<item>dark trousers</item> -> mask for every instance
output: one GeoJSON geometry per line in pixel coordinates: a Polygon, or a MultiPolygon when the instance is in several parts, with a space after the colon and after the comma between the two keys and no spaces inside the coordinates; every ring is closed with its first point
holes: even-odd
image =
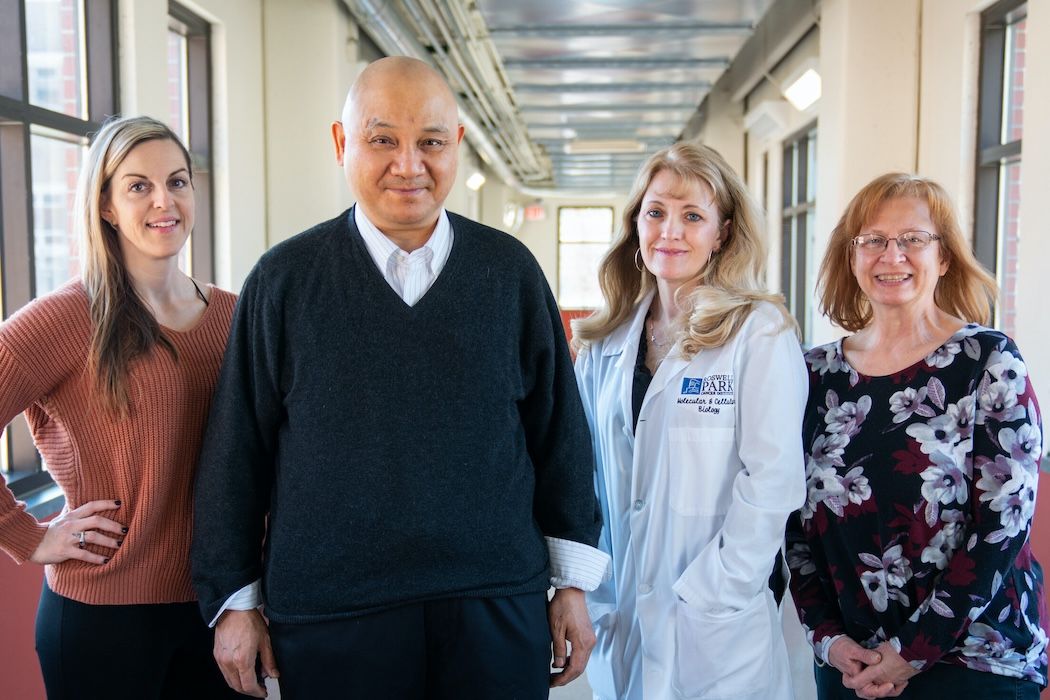
{"type": "Polygon", "coordinates": [[[320,698],[375,700],[535,700],[548,697],[551,654],[551,640],[546,611],[547,599],[544,592],[500,598],[448,599],[407,605],[371,614],[325,622],[299,624],[271,622],[270,633],[278,668],[282,700],[316,700],[320,698]]]}
{"type": "MultiPolygon", "coordinates": [[[[938,663],[931,668],[912,677],[902,694],[897,697],[908,700],[1038,700],[1041,688],[1034,682],[974,670],[960,666],[938,663]]],[[[856,700],[857,696],[855,692],[843,686],[841,673],[831,665],[815,666],[817,693],[818,700],[856,700]]]]}
{"type": "Polygon", "coordinates": [[[229,689],[212,657],[212,633],[202,620],[196,603],[118,605],[90,605],[68,599],[51,591],[45,582],[41,595],[36,621],[36,648],[49,700],[221,700],[246,697],[229,689]]]}

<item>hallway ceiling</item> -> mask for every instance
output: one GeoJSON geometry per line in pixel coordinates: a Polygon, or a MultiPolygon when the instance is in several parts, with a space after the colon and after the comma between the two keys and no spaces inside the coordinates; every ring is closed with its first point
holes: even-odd
{"type": "Polygon", "coordinates": [[[522,190],[556,190],[580,194],[627,191],[642,160],[658,149],[675,141],[773,0],[669,0],[646,2],[619,0],[398,0],[382,3],[363,0],[343,0],[386,53],[419,51],[445,73],[460,97],[468,128],[483,130],[474,144],[496,172],[522,190]]]}

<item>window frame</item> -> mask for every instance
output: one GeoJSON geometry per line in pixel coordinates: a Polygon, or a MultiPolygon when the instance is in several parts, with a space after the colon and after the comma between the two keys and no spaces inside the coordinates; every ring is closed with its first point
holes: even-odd
{"type": "Polygon", "coordinates": [[[815,163],[815,157],[810,158],[810,149],[816,150],[818,123],[814,120],[784,139],[781,145],[782,161],[781,166],[781,189],[779,218],[781,231],[781,288],[787,308],[797,322],[804,342],[809,342],[812,329],[812,298],[808,291],[811,266],[810,232],[807,226],[807,218],[810,214],[815,218],[817,204],[815,187],[809,193],[809,185],[811,181],[815,184],[815,178],[810,177],[809,166],[811,162],[815,163]]]}
{"type": "MultiPolygon", "coordinates": [[[[0,0],[0,15],[16,18],[14,22],[0,23],[0,310],[5,319],[36,297],[31,141],[32,130],[42,128],[85,143],[90,135],[98,130],[105,119],[119,111],[119,80],[117,56],[118,0],[79,0],[83,18],[84,44],[81,58],[84,81],[85,118],[79,118],[30,103],[26,0],[0,0]]],[[[6,455],[10,470],[2,475],[17,498],[28,498],[29,494],[47,489],[53,482],[42,463],[23,415],[18,415],[7,428],[6,455]]]]}
{"type": "Polygon", "coordinates": [[[189,138],[185,144],[190,153],[193,172],[196,216],[190,242],[191,272],[194,277],[205,282],[215,282],[214,253],[214,199],[212,121],[211,24],[178,2],[172,0],[168,3],[169,31],[177,31],[186,39],[186,113],[189,138]]]}
{"type": "MultiPolygon", "coordinates": [[[[1000,251],[1003,244],[1001,227],[1001,205],[1002,169],[1009,163],[1022,163],[1023,137],[1004,143],[1002,136],[1004,113],[1004,92],[1010,82],[1004,73],[1007,63],[1007,35],[1012,24],[1027,18],[1027,0],[1001,0],[981,13],[981,30],[977,138],[975,153],[974,241],[974,252],[979,261],[995,275],[999,284],[1003,282],[999,273],[1000,251]],[[1016,15],[1023,6],[1023,15],[1016,15]]],[[[995,324],[1000,325],[1003,299],[1001,294],[995,310],[995,324]]]]}
{"type": "Polygon", "coordinates": [[[611,225],[607,247],[612,247],[616,233],[616,211],[613,205],[596,205],[558,205],[556,213],[557,243],[556,267],[558,282],[557,300],[559,308],[574,310],[586,309],[588,307],[568,306],[563,306],[561,302],[562,288],[562,270],[561,266],[563,246],[584,245],[595,245],[599,242],[577,241],[562,241],[562,211],[568,209],[606,209],[610,211],[611,225]]]}

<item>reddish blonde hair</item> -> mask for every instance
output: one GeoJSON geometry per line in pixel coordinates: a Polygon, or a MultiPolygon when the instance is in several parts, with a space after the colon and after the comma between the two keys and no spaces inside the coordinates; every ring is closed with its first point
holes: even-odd
{"type": "Polygon", "coordinates": [[[872,320],[872,307],[859,286],[852,269],[853,239],[874,219],[880,207],[889,200],[900,198],[918,198],[927,204],[931,220],[935,226],[942,257],[948,264],[947,271],[936,286],[934,301],[939,308],[969,322],[989,324],[998,291],[996,280],[977,260],[961,230],[954,205],[944,188],[930,179],[906,173],[888,173],[873,180],[862,188],[852,199],[832,232],[818,275],[818,289],[821,311],[843,329],[854,332],[866,327],[872,320]]]}

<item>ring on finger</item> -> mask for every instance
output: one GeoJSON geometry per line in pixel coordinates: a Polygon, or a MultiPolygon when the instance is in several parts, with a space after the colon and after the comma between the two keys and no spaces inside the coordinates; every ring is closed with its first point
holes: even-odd
{"type": "Polygon", "coordinates": [[[73,536],[78,539],[78,546],[81,550],[85,547],[86,541],[86,532],[81,531],[71,533],[73,536]]]}

